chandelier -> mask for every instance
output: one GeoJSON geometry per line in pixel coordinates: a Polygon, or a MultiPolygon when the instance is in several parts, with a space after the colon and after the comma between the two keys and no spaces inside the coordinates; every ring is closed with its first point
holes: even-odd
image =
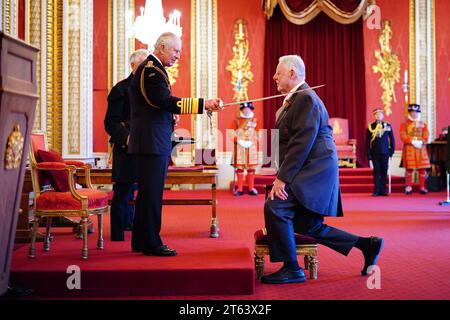
{"type": "Polygon", "coordinates": [[[140,10],[140,14],[135,20],[133,27],[134,35],[136,39],[145,44],[151,53],[154,49],[154,44],[160,35],[165,32],[172,32],[181,38],[182,34],[182,30],[180,22],[181,13],[177,10],[175,10],[169,14],[169,18],[168,20],[164,17],[162,4],[162,0],[145,0],[145,8],[141,7],[140,10]]]}

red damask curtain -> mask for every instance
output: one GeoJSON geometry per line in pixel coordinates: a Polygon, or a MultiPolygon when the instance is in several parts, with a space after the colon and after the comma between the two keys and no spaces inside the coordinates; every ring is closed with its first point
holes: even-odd
{"type": "MultiPolygon", "coordinates": [[[[358,161],[360,165],[367,166],[365,151],[366,108],[364,48],[363,39],[363,23],[361,18],[351,24],[339,24],[322,12],[307,24],[301,25],[296,25],[288,21],[281,12],[280,8],[276,7],[271,18],[266,23],[265,48],[264,92],[267,96],[277,94],[275,83],[272,79],[280,56],[291,54],[298,54],[303,58],[306,68],[306,81],[311,86],[326,84],[326,87],[317,90],[318,94],[324,102],[330,117],[340,117],[349,119],[350,138],[357,139],[358,161]]],[[[276,110],[281,106],[283,98],[266,101],[264,105],[264,123],[266,128],[274,128],[276,110]]],[[[289,3],[296,4],[300,9],[313,0],[290,0],[289,3]]],[[[352,8],[351,4],[360,1],[339,0],[339,5],[348,9],[352,8]]]]}
{"type": "MultiPolygon", "coordinates": [[[[350,0],[333,0],[332,3],[340,9],[340,10],[348,12],[352,12],[357,9],[358,5],[359,5],[360,1],[350,0]]],[[[297,12],[303,11],[304,10],[314,2],[316,0],[285,0],[286,3],[292,11],[297,12]]]]}

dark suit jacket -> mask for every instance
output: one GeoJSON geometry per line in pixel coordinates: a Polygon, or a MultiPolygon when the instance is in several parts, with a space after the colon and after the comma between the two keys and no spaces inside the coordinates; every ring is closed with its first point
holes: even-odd
{"type": "Polygon", "coordinates": [[[108,106],[104,121],[105,130],[110,136],[110,142],[113,148],[112,180],[115,182],[135,182],[137,178],[137,165],[133,156],[127,154],[127,138],[130,132],[130,106],[128,93],[128,89],[131,83],[133,76],[131,73],[129,77],[117,83],[111,90],[108,96],[108,106]]]}
{"type": "MultiPolygon", "coordinates": [[[[332,128],[329,124],[329,116],[323,103],[313,90],[308,90],[293,95],[289,100],[289,105],[280,113],[275,126],[279,131],[279,158],[280,166],[277,174],[277,178],[287,183],[301,205],[318,214],[326,216],[343,216],[340,193],[338,170],[338,161],[332,128]]],[[[310,87],[305,83],[299,89],[306,89],[310,87]]]]}
{"type": "MultiPolygon", "coordinates": [[[[372,134],[368,127],[366,130],[366,150],[369,161],[372,159],[372,155],[379,154],[387,155],[388,154],[391,158],[395,150],[395,142],[392,127],[388,122],[382,122],[383,127],[388,128],[381,137],[376,137],[372,142],[372,134]]],[[[376,121],[369,124],[370,128],[373,130],[377,127],[377,122],[376,121]]]]}
{"type": "Polygon", "coordinates": [[[161,64],[153,55],[149,55],[145,61],[139,66],[132,81],[130,89],[131,113],[131,131],[128,152],[134,154],[157,155],[170,156],[172,147],[173,119],[173,114],[198,114],[203,113],[204,101],[200,98],[179,98],[172,96],[171,88],[168,76],[164,68],[161,64]]]}

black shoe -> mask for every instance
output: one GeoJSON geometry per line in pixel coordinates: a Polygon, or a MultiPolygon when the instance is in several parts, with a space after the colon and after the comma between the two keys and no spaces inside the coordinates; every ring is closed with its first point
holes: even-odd
{"type": "Polygon", "coordinates": [[[258,191],[254,188],[253,188],[249,191],[249,195],[256,196],[258,195],[258,191]]]}
{"type": "Polygon", "coordinates": [[[420,190],[420,194],[428,194],[428,190],[424,188],[421,188],[420,190]]]}
{"type": "Polygon", "coordinates": [[[383,192],[378,195],[382,196],[386,196],[390,195],[386,192],[383,192]]]}
{"type": "Polygon", "coordinates": [[[283,267],[281,269],[276,272],[266,276],[261,277],[261,281],[262,283],[271,284],[277,284],[298,283],[302,283],[306,281],[306,278],[303,270],[301,267],[300,269],[295,271],[289,270],[287,268],[283,267]]]}
{"type": "Polygon", "coordinates": [[[148,256],[174,256],[177,254],[176,250],[170,248],[166,245],[162,245],[151,250],[144,250],[142,254],[148,256]]]}
{"type": "Polygon", "coordinates": [[[241,191],[237,191],[233,194],[236,196],[242,196],[244,193],[241,191]]]}
{"type": "Polygon", "coordinates": [[[371,195],[373,196],[376,197],[374,196],[379,196],[380,194],[375,192],[371,195]]]}
{"type": "Polygon", "coordinates": [[[364,251],[363,252],[365,263],[363,268],[360,273],[364,276],[367,275],[367,269],[371,266],[376,264],[378,260],[384,241],[382,238],[375,237],[371,237],[370,242],[369,248],[364,251]]]}

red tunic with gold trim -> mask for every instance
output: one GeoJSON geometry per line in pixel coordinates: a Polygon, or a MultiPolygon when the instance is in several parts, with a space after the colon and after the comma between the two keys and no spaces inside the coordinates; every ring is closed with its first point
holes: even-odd
{"type": "Polygon", "coordinates": [[[428,140],[429,132],[426,124],[422,121],[413,121],[407,118],[406,122],[401,124],[400,131],[400,136],[404,145],[402,153],[402,167],[409,169],[425,169],[431,167],[426,146],[428,140]]]}
{"type": "Polygon", "coordinates": [[[244,169],[253,168],[258,165],[258,150],[257,146],[258,142],[258,137],[256,128],[257,122],[256,118],[247,118],[239,117],[239,125],[236,133],[235,142],[235,150],[234,163],[236,168],[240,169],[244,169]]]}

